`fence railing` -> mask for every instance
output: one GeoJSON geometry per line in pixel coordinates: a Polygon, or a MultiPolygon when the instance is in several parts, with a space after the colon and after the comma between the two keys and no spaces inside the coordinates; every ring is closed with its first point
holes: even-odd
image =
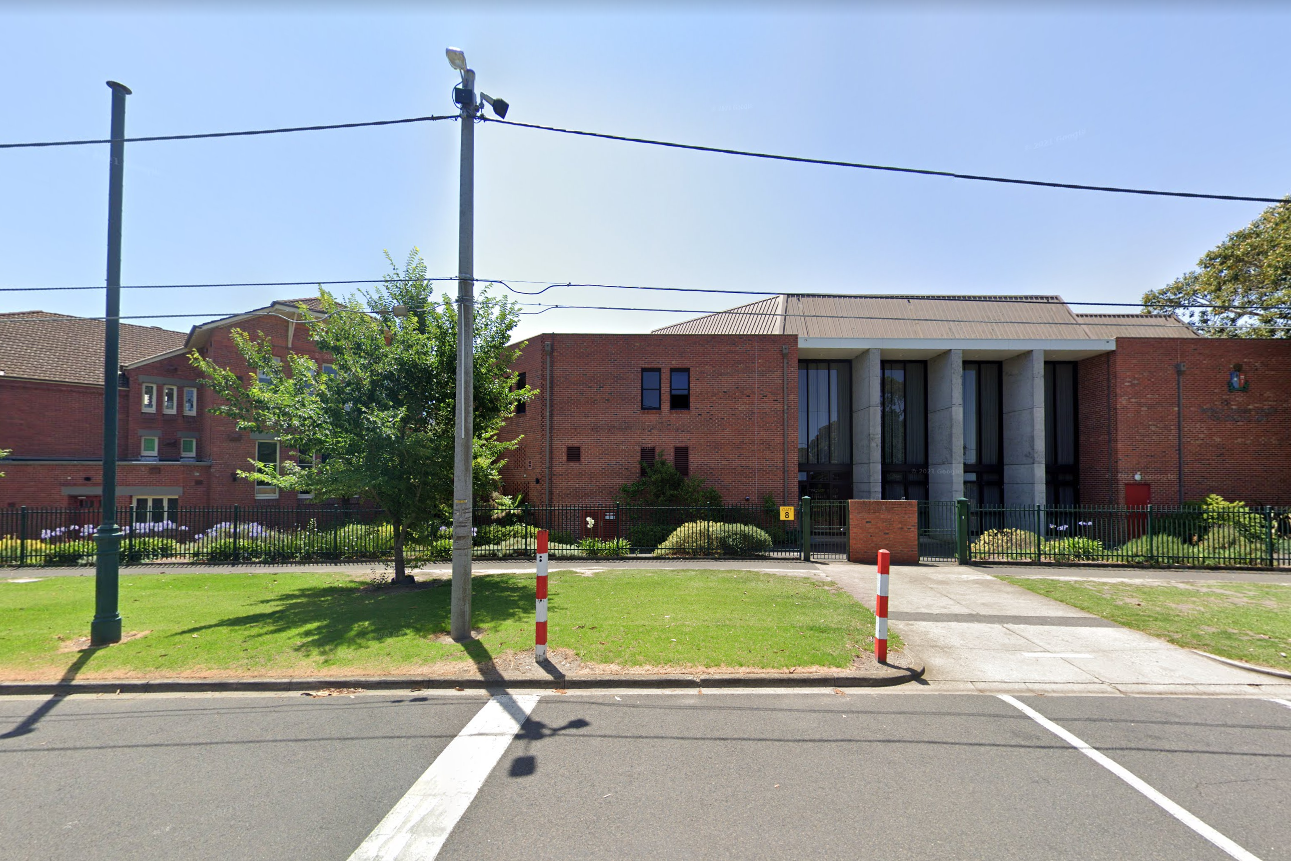
{"type": "MultiPolygon", "coordinates": [[[[803,558],[802,505],[796,508],[794,521],[781,521],[779,507],[740,505],[653,507],[605,504],[504,509],[476,508],[473,519],[473,557],[479,559],[533,558],[538,528],[550,530],[552,558],[766,558],[793,559],[803,558]]],[[[382,510],[324,506],[259,506],[183,507],[160,512],[120,507],[116,518],[122,529],[121,562],[125,565],[153,563],[261,563],[382,561],[394,559],[393,529],[382,510]]],[[[95,536],[100,517],[98,509],[0,508],[0,566],[59,566],[94,565],[97,552],[95,536]]],[[[814,558],[846,558],[847,502],[813,502],[809,551],[814,558]]],[[[447,520],[406,541],[405,554],[414,562],[446,561],[452,557],[451,525],[447,520]]]]}
{"type": "Polygon", "coordinates": [[[1291,567],[1291,508],[1228,506],[1213,508],[1186,505],[1130,507],[1087,506],[977,507],[968,508],[966,536],[961,541],[968,561],[1046,563],[1093,562],[1182,566],[1241,567],[1291,567]]]}

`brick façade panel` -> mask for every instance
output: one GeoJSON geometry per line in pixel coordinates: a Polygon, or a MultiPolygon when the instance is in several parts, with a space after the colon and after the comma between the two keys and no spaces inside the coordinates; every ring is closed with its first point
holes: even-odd
{"type": "Polygon", "coordinates": [[[690,475],[705,479],[728,503],[759,502],[769,493],[779,503],[797,501],[797,336],[542,334],[529,339],[512,368],[525,373],[529,387],[541,390],[523,413],[508,420],[502,438],[521,440],[501,471],[507,493],[523,492],[525,500],[538,505],[612,502],[620,486],[639,477],[640,448],[654,446],[659,457],[673,462],[677,446],[689,447],[690,475]],[[690,369],[690,410],[669,409],[669,375],[673,368],[690,369]],[[661,368],[661,410],[641,409],[641,369],[661,368]],[[580,462],[566,461],[567,446],[580,446],[580,462]]]}
{"type": "Polygon", "coordinates": [[[851,500],[849,504],[848,561],[875,566],[879,549],[889,550],[891,564],[911,565],[919,562],[918,543],[917,502],[912,500],[851,500]]]}

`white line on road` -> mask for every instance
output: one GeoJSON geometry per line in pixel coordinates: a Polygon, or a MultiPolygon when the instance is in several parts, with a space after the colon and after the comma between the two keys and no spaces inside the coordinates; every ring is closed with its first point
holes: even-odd
{"type": "Polygon", "coordinates": [[[1041,725],[1114,774],[1178,820],[1233,858],[1243,861],[1261,861],[1258,857],[1225,836],[1158,791],[1133,773],[1105,755],[1091,747],[1081,739],[1009,695],[997,695],[1003,700],[1014,706],[1041,725]]]}
{"type": "Polygon", "coordinates": [[[469,807],[480,788],[538,701],[539,695],[513,696],[502,694],[492,698],[460,732],[350,857],[349,861],[394,861],[399,858],[429,861],[435,858],[457,822],[469,807]]]}
{"type": "Polygon", "coordinates": [[[1291,701],[1284,700],[1275,698],[1271,698],[1269,701],[1279,704],[1290,709],[1291,709],[1291,701]]]}

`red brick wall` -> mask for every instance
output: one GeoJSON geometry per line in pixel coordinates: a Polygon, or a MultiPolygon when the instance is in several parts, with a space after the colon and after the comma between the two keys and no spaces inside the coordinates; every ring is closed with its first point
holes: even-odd
{"type": "Polygon", "coordinates": [[[779,503],[796,501],[797,365],[796,336],[744,336],[545,334],[531,338],[513,368],[526,372],[529,386],[542,390],[547,386],[543,344],[552,343],[552,392],[544,391],[528,405],[527,412],[508,421],[503,438],[523,437],[520,450],[513,452],[502,472],[508,493],[523,490],[529,503],[545,504],[549,482],[553,504],[610,502],[622,485],[639,477],[640,448],[653,445],[659,456],[673,462],[676,446],[690,446],[690,475],[703,478],[729,502],[759,501],[769,492],[779,503]],[[668,410],[669,371],[673,368],[690,368],[691,409],[685,412],[668,410]],[[662,410],[641,410],[640,372],[643,367],[662,368],[662,410]],[[544,425],[549,396],[552,413],[552,470],[547,477],[544,425]],[[567,463],[566,448],[577,444],[581,450],[581,463],[567,463]],[[788,447],[785,442],[784,390],[787,385],[788,447]]]}
{"type": "MultiPolygon", "coordinates": [[[[1197,500],[1210,493],[1254,504],[1291,504],[1291,341],[1227,339],[1119,339],[1112,366],[1113,388],[1111,502],[1124,504],[1124,485],[1141,472],[1143,482],[1152,485],[1152,502],[1165,505],[1178,503],[1178,443],[1175,363],[1186,365],[1183,381],[1183,500],[1197,500]],[[1236,362],[1242,364],[1249,391],[1228,392],[1228,374],[1236,362]]],[[[1097,381],[1097,368],[1107,366],[1101,357],[1081,362],[1081,496],[1085,502],[1108,502],[1106,392],[1097,381]]]]}
{"type": "Polygon", "coordinates": [[[852,562],[869,565],[876,565],[878,550],[883,549],[889,550],[891,564],[915,565],[919,562],[918,543],[917,502],[910,500],[850,500],[849,506],[848,560],[852,562]]]}
{"type": "MultiPolygon", "coordinates": [[[[10,449],[14,457],[102,458],[102,436],[94,430],[101,428],[103,419],[103,388],[93,386],[0,378],[0,449],[10,449]]],[[[126,410],[126,396],[122,393],[119,410],[126,410]]]]}
{"type": "Polygon", "coordinates": [[[1083,505],[1108,505],[1118,501],[1114,480],[1116,457],[1115,435],[1116,405],[1114,401],[1114,387],[1109,383],[1115,377],[1116,353],[1108,353],[1078,362],[1077,371],[1079,498],[1083,505]]]}
{"type": "MultiPolygon", "coordinates": [[[[38,463],[0,462],[5,477],[0,479],[0,507],[13,508],[24,506],[37,508],[74,507],[78,505],[76,496],[62,494],[63,487],[100,488],[102,483],[101,461],[48,462],[38,463]]],[[[180,504],[186,506],[209,506],[210,466],[203,464],[155,463],[119,463],[117,470],[117,487],[181,487],[180,504]]],[[[118,498],[118,505],[130,504],[132,498],[124,494],[118,498]]],[[[96,506],[99,500],[97,495],[86,500],[92,506],[96,506]]]]}

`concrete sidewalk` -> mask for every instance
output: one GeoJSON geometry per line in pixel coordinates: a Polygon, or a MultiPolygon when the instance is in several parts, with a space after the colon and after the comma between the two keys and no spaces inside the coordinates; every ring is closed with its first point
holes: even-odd
{"type": "MultiPolygon", "coordinates": [[[[995,692],[1054,693],[1214,694],[1251,694],[1282,698],[1291,697],[1291,681],[1232,667],[1004,582],[976,569],[953,566],[893,566],[890,579],[890,616],[892,628],[904,639],[909,654],[926,665],[925,679],[939,687],[995,692]]],[[[835,563],[818,569],[872,609],[877,579],[874,567],[835,563]]]]}

